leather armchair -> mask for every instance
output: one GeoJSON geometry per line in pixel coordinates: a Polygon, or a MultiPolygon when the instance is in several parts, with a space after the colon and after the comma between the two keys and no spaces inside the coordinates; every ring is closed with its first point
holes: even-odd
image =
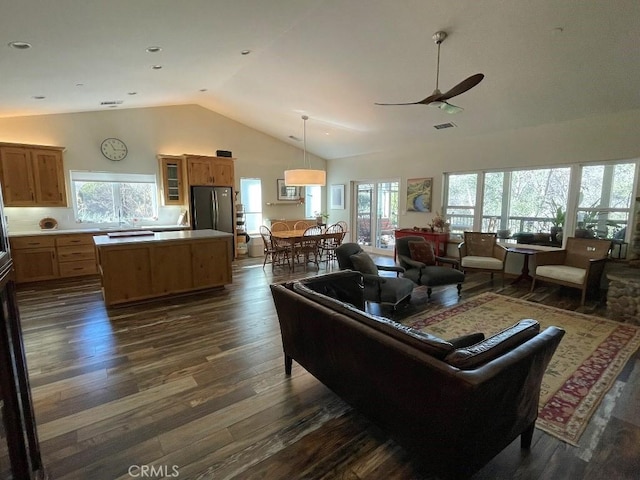
{"type": "Polygon", "coordinates": [[[409,298],[415,286],[414,282],[407,278],[398,277],[400,273],[404,272],[404,268],[397,266],[376,265],[368,254],[356,243],[347,242],[339,246],[335,251],[340,270],[351,270],[361,272],[364,283],[364,299],[371,302],[391,305],[395,308],[402,301],[409,298]],[[378,275],[378,271],[390,271],[396,273],[396,277],[383,277],[378,275]]]}
{"type": "MultiPolygon", "coordinates": [[[[457,260],[447,258],[438,256],[433,253],[433,247],[423,237],[417,236],[408,236],[396,238],[396,253],[399,264],[405,269],[403,276],[410,279],[417,284],[427,286],[427,294],[429,298],[432,292],[432,287],[446,285],[457,284],[458,293],[459,295],[465,278],[465,274],[455,268],[458,264],[457,260]],[[432,263],[424,258],[420,260],[412,257],[412,247],[422,245],[429,250],[432,263]],[[441,266],[448,263],[450,267],[441,266]]],[[[419,249],[413,248],[414,252],[419,249]]]]}

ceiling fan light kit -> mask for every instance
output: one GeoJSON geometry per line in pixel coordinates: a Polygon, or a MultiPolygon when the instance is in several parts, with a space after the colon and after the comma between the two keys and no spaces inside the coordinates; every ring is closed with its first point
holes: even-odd
{"type": "Polygon", "coordinates": [[[382,105],[386,106],[393,105],[413,105],[422,104],[438,108],[450,114],[462,112],[462,108],[451,104],[446,101],[449,99],[462,94],[479,84],[483,80],[484,75],[480,73],[471,76],[462,81],[446,92],[442,93],[439,88],[440,49],[441,44],[447,37],[447,33],[443,31],[437,31],[432,37],[438,48],[437,57],[436,84],[435,88],[432,94],[421,101],[404,103],[374,103],[377,105],[382,105]]]}
{"type": "Polygon", "coordinates": [[[326,186],[326,172],[322,170],[311,169],[310,159],[307,163],[306,140],[306,122],[308,118],[307,114],[302,116],[303,124],[303,165],[305,168],[308,164],[308,168],[285,170],[284,175],[285,186],[326,186]]]}

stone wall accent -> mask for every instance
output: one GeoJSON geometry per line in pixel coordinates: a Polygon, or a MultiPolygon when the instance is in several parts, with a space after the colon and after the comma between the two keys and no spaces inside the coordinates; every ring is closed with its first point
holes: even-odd
{"type": "Polygon", "coordinates": [[[636,325],[640,325],[640,270],[636,269],[629,269],[619,272],[611,272],[606,274],[609,281],[609,285],[607,293],[607,316],[612,319],[636,325]]]}

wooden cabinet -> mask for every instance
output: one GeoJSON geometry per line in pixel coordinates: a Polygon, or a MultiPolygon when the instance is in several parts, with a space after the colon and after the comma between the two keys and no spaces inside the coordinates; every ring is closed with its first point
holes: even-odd
{"type": "Polygon", "coordinates": [[[27,236],[23,237],[10,238],[10,242],[17,283],[45,280],[53,279],[58,277],[58,267],[55,244],[55,239],[50,236],[27,236]]]}
{"type": "Polygon", "coordinates": [[[63,149],[58,147],[47,147],[7,144],[0,144],[0,176],[5,206],[67,206],[67,200],[65,184],[62,153],[63,149]]]}
{"type": "Polygon", "coordinates": [[[225,186],[234,187],[234,164],[232,158],[186,155],[188,176],[188,182],[190,186],[196,185],[225,186]]]}
{"type": "Polygon", "coordinates": [[[181,156],[172,156],[158,155],[160,174],[162,185],[162,197],[164,205],[186,205],[185,184],[184,158],[181,156]]]}
{"type": "Polygon", "coordinates": [[[16,282],[20,283],[47,280],[63,277],[71,277],[97,274],[96,254],[92,239],[93,234],[62,234],[58,235],[48,235],[13,237],[10,240],[16,275],[16,282]]]}
{"type": "Polygon", "coordinates": [[[93,243],[93,234],[65,234],[56,236],[56,247],[59,275],[62,277],[71,277],[98,274],[95,247],[93,243]]]}
{"type": "Polygon", "coordinates": [[[99,264],[104,298],[106,306],[221,286],[232,283],[232,235],[213,233],[205,230],[195,231],[157,233],[152,239],[138,237],[111,239],[105,236],[95,237],[95,242],[98,250],[99,264]]]}

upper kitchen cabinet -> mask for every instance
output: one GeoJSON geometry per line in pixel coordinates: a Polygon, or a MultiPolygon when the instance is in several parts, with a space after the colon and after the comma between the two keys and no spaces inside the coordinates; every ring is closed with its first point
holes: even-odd
{"type": "Polygon", "coordinates": [[[162,187],[162,197],[164,205],[186,205],[185,184],[185,172],[184,165],[186,160],[181,156],[158,155],[159,164],[162,187]]]}
{"type": "Polygon", "coordinates": [[[233,158],[189,155],[185,155],[187,163],[188,180],[189,186],[198,185],[223,186],[234,187],[234,165],[233,158]]]}
{"type": "Polygon", "coordinates": [[[62,153],[64,149],[60,147],[49,147],[8,144],[0,144],[0,178],[5,206],[29,206],[62,207],[68,206],[65,185],[62,153]]]}

